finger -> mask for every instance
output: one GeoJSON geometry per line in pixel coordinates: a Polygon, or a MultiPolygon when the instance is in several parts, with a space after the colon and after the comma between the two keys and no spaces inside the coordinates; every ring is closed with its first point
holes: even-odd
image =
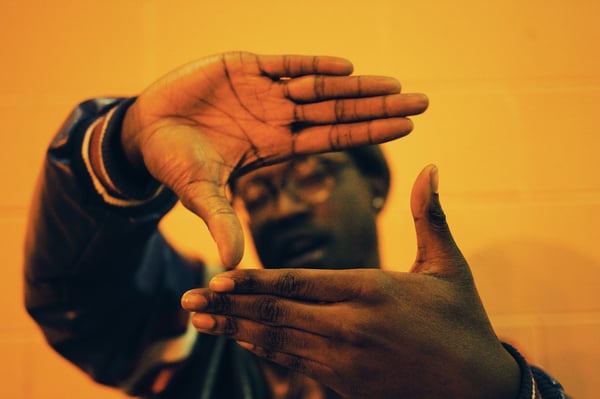
{"type": "Polygon", "coordinates": [[[216,275],[209,283],[209,287],[216,292],[230,292],[250,294],[267,294],[298,299],[320,302],[335,302],[344,301],[357,296],[361,292],[364,279],[362,277],[366,270],[328,270],[306,269],[238,269],[216,275]]]}
{"type": "MultiPolygon", "coordinates": [[[[248,342],[238,341],[239,345],[248,350],[259,357],[280,365],[288,369],[298,372],[326,383],[335,379],[338,375],[327,363],[327,359],[324,361],[319,361],[293,354],[275,351],[248,342]]],[[[326,353],[329,351],[322,351],[326,353]]]]}
{"type": "Polygon", "coordinates": [[[295,121],[310,124],[319,124],[342,123],[371,120],[379,118],[400,117],[419,114],[425,111],[427,107],[427,97],[421,94],[395,94],[393,95],[387,95],[356,99],[341,99],[305,104],[297,104],[294,109],[295,121]]]}
{"type": "Polygon", "coordinates": [[[324,336],[335,336],[339,330],[339,322],[335,322],[340,313],[348,311],[345,304],[334,305],[312,302],[303,302],[270,295],[232,295],[221,293],[216,293],[206,289],[196,289],[186,292],[182,297],[182,307],[189,311],[208,313],[214,315],[230,316],[247,320],[266,325],[286,327],[307,331],[324,336]]]}
{"type": "Polygon", "coordinates": [[[210,314],[202,313],[197,313],[192,316],[192,325],[200,332],[212,335],[217,335],[258,345],[271,351],[281,351],[315,359],[320,359],[326,347],[332,345],[326,343],[327,338],[305,331],[279,326],[270,326],[244,319],[210,314]]]}
{"type": "Polygon", "coordinates": [[[463,272],[466,267],[466,263],[452,236],[439,200],[438,189],[438,168],[434,165],[428,165],[418,176],[413,187],[411,198],[411,206],[417,238],[417,257],[412,271],[443,276],[452,276],[459,272],[463,272]]]}
{"type": "Polygon", "coordinates": [[[330,151],[336,151],[358,146],[376,144],[385,142],[405,136],[411,132],[413,128],[413,124],[410,119],[402,117],[387,118],[339,124],[306,126],[299,128],[292,137],[292,144],[294,153],[299,155],[330,151]]]}
{"type": "Polygon", "coordinates": [[[289,80],[281,83],[283,87],[285,96],[297,102],[312,102],[335,98],[344,98],[365,97],[400,93],[401,88],[400,84],[395,78],[379,76],[333,76],[311,75],[289,80]]]}
{"type": "Polygon", "coordinates": [[[335,374],[328,364],[337,351],[331,347],[335,344],[330,339],[302,331],[283,327],[262,326],[246,320],[240,319],[235,320],[230,318],[205,314],[195,314],[192,318],[192,323],[200,332],[215,335],[221,335],[235,340],[244,348],[263,358],[279,364],[287,368],[313,377],[317,377],[322,381],[332,378],[335,374]]]}
{"type": "Polygon", "coordinates": [[[257,55],[256,60],[261,73],[273,78],[288,77],[294,77],[311,74],[340,75],[347,75],[351,74],[353,70],[353,66],[351,62],[343,58],[327,56],[284,55],[257,55]]]}

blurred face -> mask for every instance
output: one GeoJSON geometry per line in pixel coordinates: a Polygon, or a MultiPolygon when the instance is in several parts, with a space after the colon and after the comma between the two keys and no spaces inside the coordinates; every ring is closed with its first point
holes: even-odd
{"type": "Polygon", "coordinates": [[[360,173],[350,157],[344,153],[330,153],[311,156],[259,169],[241,177],[235,182],[234,197],[245,208],[249,228],[259,257],[265,268],[299,267],[335,269],[365,267],[379,267],[378,245],[375,220],[377,212],[373,207],[373,191],[370,180],[360,173]]]}

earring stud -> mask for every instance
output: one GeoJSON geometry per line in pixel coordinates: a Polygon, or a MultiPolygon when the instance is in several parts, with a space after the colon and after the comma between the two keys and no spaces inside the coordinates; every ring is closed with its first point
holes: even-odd
{"type": "Polygon", "coordinates": [[[381,210],[384,204],[384,198],[377,196],[372,199],[372,207],[377,211],[381,210]]]}

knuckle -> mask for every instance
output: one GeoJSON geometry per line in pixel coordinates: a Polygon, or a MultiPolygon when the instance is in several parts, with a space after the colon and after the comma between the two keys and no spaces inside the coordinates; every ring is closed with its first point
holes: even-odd
{"type": "Polygon", "coordinates": [[[267,328],[262,335],[262,339],[265,347],[271,350],[277,351],[281,349],[286,345],[287,341],[287,335],[282,328],[267,328]]]}
{"type": "Polygon", "coordinates": [[[344,101],[340,100],[336,100],[334,103],[334,113],[336,122],[340,122],[345,121],[346,117],[345,112],[345,105],[344,101]]]}
{"type": "Polygon", "coordinates": [[[250,272],[239,275],[233,275],[234,281],[235,279],[236,290],[243,292],[251,293],[256,291],[260,289],[261,285],[255,274],[250,272]]]}
{"type": "Polygon", "coordinates": [[[359,111],[359,107],[357,102],[353,102],[349,104],[352,104],[350,112],[352,121],[353,120],[357,120],[360,119],[361,112],[359,111]]]}
{"type": "Polygon", "coordinates": [[[387,96],[382,96],[381,101],[382,102],[381,105],[382,111],[384,116],[389,116],[389,112],[388,105],[387,96]]]}
{"type": "Polygon", "coordinates": [[[293,107],[293,118],[295,122],[301,121],[305,120],[304,113],[304,106],[300,104],[293,107]]]}
{"type": "Polygon", "coordinates": [[[267,360],[271,361],[275,361],[276,359],[276,353],[273,351],[265,348],[261,348],[260,353],[259,351],[260,356],[261,356],[267,360]]]}
{"type": "Polygon", "coordinates": [[[363,94],[362,80],[361,76],[357,76],[355,77],[356,87],[356,92],[359,97],[361,97],[363,94]]]}
{"type": "Polygon", "coordinates": [[[343,331],[341,338],[352,346],[357,347],[364,347],[368,346],[372,343],[375,327],[373,321],[368,317],[361,317],[348,321],[343,331]]]}
{"type": "Polygon", "coordinates": [[[376,270],[369,270],[361,271],[363,275],[357,288],[359,290],[357,295],[364,301],[371,303],[380,301],[384,293],[388,290],[390,283],[390,277],[382,270],[378,269],[376,270]]]}
{"type": "Polygon", "coordinates": [[[228,317],[224,319],[224,322],[222,327],[222,331],[224,335],[229,336],[237,335],[238,331],[239,331],[237,322],[232,318],[228,317]]]}
{"type": "Polygon", "coordinates": [[[270,323],[276,322],[281,318],[283,311],[278,300],[272,297],[267,297],[259,300],[257,307],[258,307],[257,311],[260,321],[270,323]]]}
{"type": "Polygon", "coordinates": [[[319,70],[320,58],[316,56],[312,58],[312,69],[313,71],[317,71],[319,70]]]}
{"type": "Polygon", "coordinates": [[[313,88],[314,93],[317,98],[323,98],[326,92],[325,86],[326,84],[326,81],[324,77],[319,75],[319,76],[314,77],[313,88]]]}
{"type": "Polygon", "coordinates": [[[352,125],[347,125],[334,124],[329,127],[329,145],[332,150],[341,150],[351,142],[352,132],[352,125]]]}
{"type": "Polygon", "coordinates": [[[233,307],[231,297],[227,294],[217,293],[213,293],[209,301],[210,305],[210,308],[214,311],[225,314],[231,313],[233,307]]]}
{"type": "Polygon", "coordinates": [[[304,374],[308,374],[308,367],[305,361],[304,362],[301,358],[294,356],[289,359],[288,366],[287,364],[288,368],[294,371],[299,372],[304,374]]]}
{"type": "Polygon", "coordinates": [[[291,296],[301,296],[306,290],[307,282],[297,277],[295,273],[291,272],[288,272],[279,277],[276,283],[276,286],[281,294],[291,296]]]}

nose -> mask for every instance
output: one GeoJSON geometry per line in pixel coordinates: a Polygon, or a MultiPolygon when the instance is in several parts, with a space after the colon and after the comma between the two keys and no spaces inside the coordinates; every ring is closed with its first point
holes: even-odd
{"type": "Polygon", "coordinates": [[[310,204],[297,197],[296,195],[285,190],[280,190],[275,200],[274,204],[275,206],[271,215],[272,218],[276,218],[280,219],[289,217],[297,214],[301,214],[309,212],[311,208],[310,204]]]}

